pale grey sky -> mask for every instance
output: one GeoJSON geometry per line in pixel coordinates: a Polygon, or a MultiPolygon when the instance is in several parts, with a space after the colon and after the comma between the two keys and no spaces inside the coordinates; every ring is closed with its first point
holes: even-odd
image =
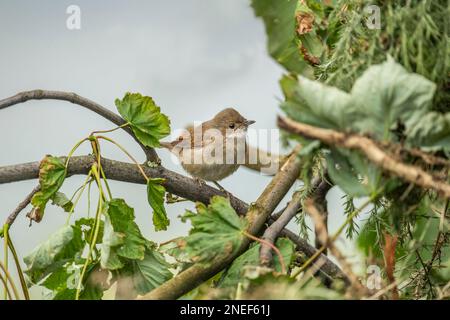
{"type": "MultiPolygon", "coordinates": [[[[206,120],[225,107],[233,106],[249,119],[257,120],[253,128],[260,129],[276,128],[275,122],[280,94],[278,81],[283,71],[267,54],[264,28],[261,20],[255,18],[248,0],[95,1],[43,1],[0,1],[0,37],[2,44],[0,55],[0,99],[25,90],[38,89],[73,91],[116,111],[113,100],[130,91],[152,96],[170,118],[173,128],[182,128],[189,122],[206,120]],[[66,7],[76,3],[81,9],[81,30],[67,30],[66,25],[66,7]]],[[[93,130],[113,128],[112,124],[93,113],[68,103],[52,101],[33,101],[0,111],[0,165],[40,160],[45,154],[66,155],[75,142],[93,130]]],[[[145,186],[125,183],[111,182],[114,197],[123,197],[135,210],[137,222],[146,236],[157,242],[185,234],[189,228],[176,218],[187,207],[192,208],[192,204],[181,203],[167,206],[171,224],[167,232],[154,232],[151,220],[151,210],[147,204],[145,186]]],[[[24,211],[10,230],[21,257],[65,223],[66,214],[56,207],[48,206],[44,220],[30,229],[24,211]]],[[[223,180],[223,186],[245,201],[254,201],[271,178],[241,168],[233,176],[223,180]]],[[[1,220],[6,217],[35,185],[36,180],[0,185],[1,220]]],[[[111,134],[141,161],[145,158],[137,145],[123,132],[111,134]]],[[[63,185],[63,191],[69,195],[82,183],[84,177],[72,177],[63,185]]],[[[182,169],[173,163],[165,150],[158,151],[167,168],[183,173],[182,169]]],[[[105,144],[104,155],[113,159],[127,160],[121,153],[105,144]]],[[[337,212],[331,219],[331,226],[342,220],[341,208],[335,205],[337,212]]],[[[341,203],[339,192],[333,192],[331,199],[334,204],[341,203]]],[[[86,202],[82,200],[75,216],[83,215],[86,202]]],[[[78,154],[90,152],[87,145],[78,154]]]]}

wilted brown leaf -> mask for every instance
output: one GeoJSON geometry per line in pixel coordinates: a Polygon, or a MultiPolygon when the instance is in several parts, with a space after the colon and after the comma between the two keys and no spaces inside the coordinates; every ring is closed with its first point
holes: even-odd
{"type": "Polygon", "coordinates": [[[298,24],[297,31],[298,35],[303,35],[312,31],[313,26],[314,22],[314,17],[312,14],[305,12],[299,12],[296,14],[297,26],[298,24]]]}

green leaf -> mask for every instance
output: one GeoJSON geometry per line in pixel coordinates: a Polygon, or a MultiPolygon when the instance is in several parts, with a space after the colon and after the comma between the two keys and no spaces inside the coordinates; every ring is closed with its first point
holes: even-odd
{"type": "Polygon", "coordinates": [[[70,201],[64,193],[60,192],[56,192],[51,199],[52,201],[52,205],[55,205],[60,207],[64,209],[65,212],[70,212],[72,209],[73,205],[72,201],[70,201]]]}
{"type": "Polygon", "coordinates": [[[24,257],[24,261],[27,266],[27,270],[25,272],[29,275],[30,279],[33,283],[37,283],[50,272],[56,269],[63,264],[70,260],[74,259],[76,255],[80,254],[85,245],[85,244],[82,240],[82,234],[81,229],[75,226],[67,226],[62,228],[53,234],[44,242],[37,247],[28,255],[24,257]]]}
{"type": "MultiPolygon", "coordinates": [[[[94,235],[93,233],[95,222],[95,218],[85,218],[83,217],[76,221],[75,224],[78,227],[82,230],[84,241],[91,243],[91,239],[94,235]]],[[[102,240],[104,232],[104,223],[101,219],[99,222],[100,224],[96,242],[96,244],[98,244],[102,243],[102,240]]]]}
{"type": "MultiPolygon", "coordinates": [[[[83,265],[65,265],[54,271],[43,281],[42,286],[43,286],[52,291],[52,300],[74,300],[76,296],[76,290],[83,265]]],[[[99,300],[102,298],[104,289],[108,287],[106,284],[108,276],[108,272],[104,270],[99,269],[99,263],[92,263],[86,269],[85,278],[80,295],[80,300],[99,300]]]]}
{"type": "Polygon", "coordinates": [[[352,101],[355,107],[357,121],[353,122],[353,127],[362,133],[368,133],[381,140],[389,140],[391,136],[391,131],[400,121],[408,127],[417,121],[427,112],[430,107],[436,87],[434,83],[417,74],[410,73],[388,56],[387,61],[381,64],[372,66],[356,81],[351,91],[352,101]]]}
{"type": "Polygon", "coordinates": [[[144,145],[150,147],[159,147],[159,140],[169,135],[170,133],[170,122],[167,116],[161,113],[159,108],[155,103],[151,97],[143,96],[138,93],[126,93],[122,100],[116,99],[115,103],[119,112],[124,119],[129,122],[134,133],[140,142],[144,145]]]}
{"type": "Polygon", "coordinates": [[[429,112],[413,125],[409,129],[407,132],[407,141],[410,145],[422,148],[427,151],[434,151],[443,150],[450,151],[450,113],[442,114],[435,112],[429,112]]]}
{"type": "Polygon", "coordinates": [[[183,218],[190,220],[192,225],[189,236],[185,237],[186,243],[186,251],[194,261],[205,262],[209,262],[217,256],[234,253],[238,250],[244,237],[243,232],[247,225],[246,221],[237,215],[227,199],[215,195],[212,199],[208,207],[202,204],[197,204],[197,213],[187,211],[183,218]]]}
{"type": "Polygon", "coordinates": [[[164,205],[165,187],[160,183],[164,182],[164,179],[158,178],[149,178],[147,185],[147,197],[149,203],[153,209],[153,222],[156,231],[166,230],[170,223],[170,219],[169,221],[164,205]]]}
{"type": "Polygon", "coordinates": [[[112,270],[122,268],[124,264],[121,258],[130,259],[144,259],[144,255],[147,244],[147,240],[142,235],[135,221],[134,210],[126,204],[123,199],[113,199],[107,203],[105,213],[104,232],[101,249],[101,264],[102,268],[112,270]]]}
{"type": "Polygon", "coordinates": [[[136,290],[140,295],[145,294],[149,292],[155,288],[159,286],[168,280],[173,276],[169,269],[171,265],[167,263],[161,253],[153,250],[147,249],[143,260],[137,260],[133,262],[133,283],[136,290]]]}
{"type": "Polygon", "coordinates": [[[298,1],[286,0],[252,0],[252,6],[256,16],[261,17],[264,22],[268,39],[268,50],[270,55],[279,63],[289,71],[300,74],[305,72],[305,69],[310,69],[310,66],[304,60],[299,48],[296,32],[296,21],[295,17],[297,8],[298,1]]]}
{"type": "MultiPolygon", "coordinates": [[[[259,266],[259,255],[261,244],[257,243],[250,248],[237,258],[227,270],[223,276],[219,283],[219,287],[223,287],[234,286],[242,280],[242,272],[245,266],[259,266]]],[[[287,268],[291,264],[294,258],[295,248],[295,244],[290,240],[286,238],[278,238],[276,242],[276,246],[280,251],[284,262],[287,268]]],[[[277,256],[274,252],[273,257],[274,268],[277,272],[281,272],[282,270],[278,255],[277,256]]]]}
{"type": "Polygon", "coordinates": [[[351,164],[348,159],[336,150],[333,150],[332,152],[326,155],[326,158],[328,173],[330,177],[334,184],[338,185],[345,193],[353,197],[359,197],[369,195],[370,191],[361,183],[361,180],[357,173],[352,168],[351,164]]]}
{"type": "Polygon", "coordinates": [[[41,161],[40,165],[39,176],[40,190],[35,194],[31,200],[31,203],[34,207],[39,209],[40,218],[42,218],[47,203],[56,193],[59,189],[63,183],[66,176],[66,171],[65,164],[59,158],[48,155],[41,161]]]}
{"type": "Polygon", "coordinates": [[[286,76],[279,82],[287,99],[287,103],[282,104],[282,108],[292,118],[297,121],[303,122],[311,125],[326,128],[337,129],[346,128],[347,124],[351,119],[352,111],[350,103],[351,98],[349,94],[336,88],[325,85],[317,81],[313,81],[301,76],[298,81],[286,76]]]}

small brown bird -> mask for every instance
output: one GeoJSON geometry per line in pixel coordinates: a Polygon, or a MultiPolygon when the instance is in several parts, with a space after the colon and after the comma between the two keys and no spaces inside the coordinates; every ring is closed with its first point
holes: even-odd
{"type": "Polygon", "coordinates": [[[238,112],[232,108],[226,108],[214,116],[214,118],[195,127],[191,126],[182,133],[179,138],[174,141],[161,143],[161,145],[171,151],[180,161],[184,169],[192,176],[200,181],[204,180],[213,182],[222,190],[224,190],[217,182],[232,174],[245,162],[247,127],[256,121],[246,119],[238,112]]]}

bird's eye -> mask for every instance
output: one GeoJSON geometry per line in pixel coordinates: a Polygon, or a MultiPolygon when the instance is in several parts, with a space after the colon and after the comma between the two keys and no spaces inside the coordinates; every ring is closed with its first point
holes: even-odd
{"type": "Polygon", "coordinates": [[[230,130],[231,129],[234,129],[235,128],[235,124],[233,123],[229,125],[230,130]]]}

